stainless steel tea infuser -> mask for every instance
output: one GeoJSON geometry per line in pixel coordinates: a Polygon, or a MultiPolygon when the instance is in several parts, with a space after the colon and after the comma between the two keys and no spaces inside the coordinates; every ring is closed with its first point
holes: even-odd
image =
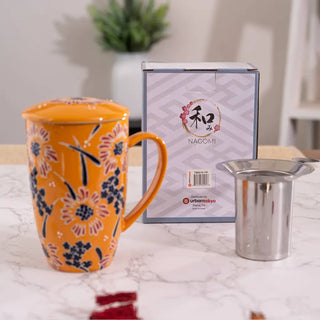
{"type": "Polygon", "coordinates": [[[311,173],[314,169],[310,165],[288,160],[258,159],[252,160],[237,160],[220,163],[217,167],[221,170],[225,170],[235,177],[236,231],[236,253],[240,256],[248,259],[257,260],[277,260],[285,258],[289,255],[290,249],[290,239],[292,216],[293,188],[294,180],[303,175],[311,173]]]}

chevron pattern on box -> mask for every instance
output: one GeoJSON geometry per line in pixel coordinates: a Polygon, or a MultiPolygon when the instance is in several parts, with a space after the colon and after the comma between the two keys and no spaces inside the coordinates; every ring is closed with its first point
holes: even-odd
{"type": "MultiPolygon", "coordinates": [[[[234,217],[235,213],[234,196],[234,182],[232,177],[216,169],[216,164],[227,159],[253,158],[254,142],[255,75],[251,73],[224,73],[202,72],[180,72],[174,73],[148,72],[147,77],[147,95],[146,100],[147,130],[160,136],[166,143],[168,150],[168,166],[166,176],[158,194],[147,210],[147,218],[173,218],[234,217]],[[205,99],[219,106],[221,113],[221,129],[206,138],[212,140],[213,144],[191,144],[189,138],[196,138],[187,132],[183,126],[180,116],[183,106],[197,99],[205,99]],[[188,169],[210,169],[212,173],[212,189],[191,189],[186,187],[186,175],[188,169]],[[191,203],[185,204],[181,201],[185,198],[193,199],[204,196],[208,199],[216,199],[215,203],[209,204],[202,208],[195,208],[191,203]]],[[[157,151],[152,142],[147,142],[147,183],[149,186],[157,165],[157,151]]]]}

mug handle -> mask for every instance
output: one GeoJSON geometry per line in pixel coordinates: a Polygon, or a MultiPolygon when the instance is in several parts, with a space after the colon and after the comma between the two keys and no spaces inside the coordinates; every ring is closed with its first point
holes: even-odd
{"type": "Polygon", "coordinates": [[[167,164],[167,151],[165,143],[161,138],[154,134],[146,132],[140,132],[129,136],[128,145],[129,148],[133,146],[139,142],[145,139],[149,139],[154,141],[157,145],[158,149],[158,163],[156,171],[153,179],[149,187],[141,199],[138,203],[124,218],[122,226],[122,231],[127,230],[146,209],[151,202],[154,198],[158,191],[164,178],[167,164]]]}

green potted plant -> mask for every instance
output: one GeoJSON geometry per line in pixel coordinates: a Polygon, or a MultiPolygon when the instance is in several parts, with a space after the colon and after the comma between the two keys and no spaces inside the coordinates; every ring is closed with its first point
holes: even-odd
{"type": "Polygon", "coordinates": [[[142,87],[141,62],[146,60],[146,56],[152,46],[167,36],[167,30],[169,25],[166,19],[169,7],[168,3],[156,6],[154,0],[109,0],[104,10],[93,6],[89,6],[89,12],[92,18],[93,23],[99,33],[98,42],[104,50],[111,50],[116,52],[115,62],[113,66],[112,75],[112,98],[116,101],[127,106],[131,111],[131,119],[137,119],[141,118],[142,108],[142,87]]]}

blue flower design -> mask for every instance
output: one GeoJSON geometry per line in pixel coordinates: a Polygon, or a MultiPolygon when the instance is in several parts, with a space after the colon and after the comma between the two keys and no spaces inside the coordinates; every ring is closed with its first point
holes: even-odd
{"type": "Polygon", "coordinates": [[[37,142],[32,141],[31,144],[31,150],[32,154],[33,154],[37,157],[40,153],[41,148],[39,143],[37,142]]]}
{"type": "Polygon", "coordinates": [[[48,205],[46,201],[44,199],[46,193],[44,188],[42,188],[38,190],[37,195],[37,200],[36,204],[38,209],[39,215],[42,216],[43,216],[45,212],[47,215],[51,215],[52,211],[53,205],[49,206],[48,205]]]}
{"type": "Polygon", "coordinates": [[[70,251],[63,254],[66,260],[65,261],[66,264],[82,270],[86,272],[88,272],[88,268],[92,265],[92,261],[86,260],[88,261],[81,261],[82,257],[85,253],[87,251],[91,248],[91,243],[89,242],[85,243],[81,241],[77,241],[73,246],[68,242],[64,242],[63,245],[64,249],[70,251]]]}
{"type": "Polygon", "coordinates": [[[108,203],[109,204],[113,203],[115,210],[116,215],[118,215],[123,207],[124,207],[124,201],[123,196],[124,186],[121,186],[118,190],[119,180],[119,176],[121,172],[118,166],[117,168],[114,172],[114,175],[110,177],[105,181],[101,184],[102,189],[101,193],[101,197],[106,199],[108,203]]]}
{"type": "Polygon", "coordinates": [[[30,180],[30,187],[33,199],[35,199],[38,212],[41,217],[45,216],[44,217],[42,228],[42,235],[45,239],[46,237],[46,225],[48,217],[49,216],[51,215],[53,208],[54,204],[48,205],[45,199],[45,197],[46,193],[44,188],[42,188],[38,189],[37,180],[37,176],[38,172],[36,168],[37,167],[34,167],[31,172],[29,182],[30,180]]]}
{"type": "Polygon", "coordinates": [[[37,167],[34,167],[30,174],[30,180],[29,178],[30,183],[30,187],[32,194],[33,199],[35,199],[37,192],[37,176],[38,172],[36,168],[37,167]]]}
{"type": "Polygon", "coordinates": [[[82,221],[88,220],[94,214],[94,210],[90,207],[88,205],[82,204],[78,207],[75,213],[75,215],[79,216],[82,221]]]}
{"type": "Polygon", "coordinates": [[[118,142],[120,143],[115,144],[115,148],[114,148],[113,152],[115,156],[120,155],[122,154],[123,150],[123,141],[118,142]]]}

